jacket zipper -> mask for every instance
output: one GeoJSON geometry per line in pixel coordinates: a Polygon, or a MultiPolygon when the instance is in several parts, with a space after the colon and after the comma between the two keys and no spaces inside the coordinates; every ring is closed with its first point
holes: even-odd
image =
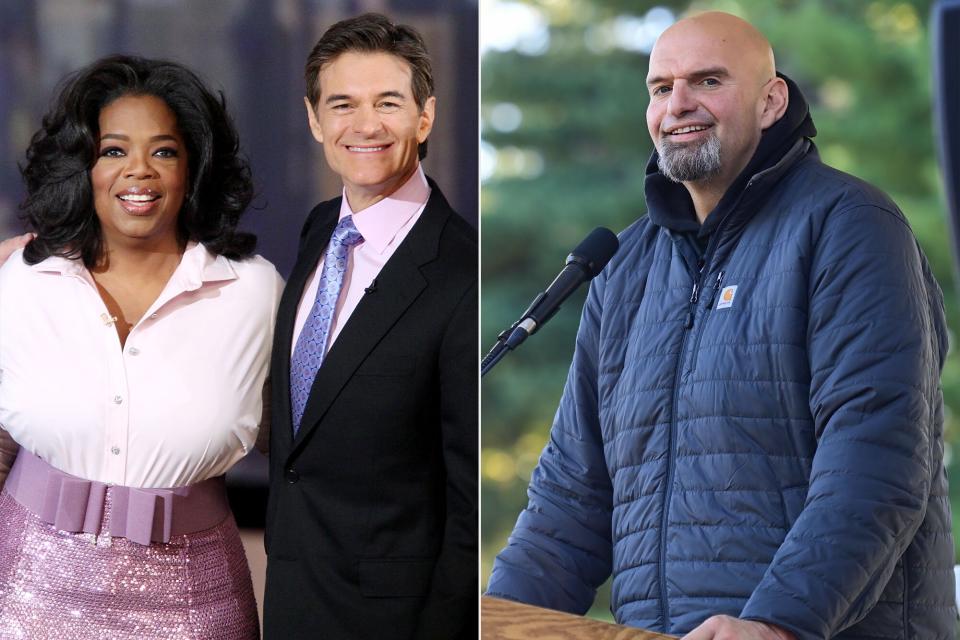
{"type": "Polygon", "coordinates": [[[666,566],[666,537],[668,528],[669,504],[672,492],[673,477],[675,468],[676,426],[676,419],[678,404],[678,391],[681,379],[686,342],[692,327],[697,306],[699,301],[700,283],[705,266],[702,260],[699,265],[700,270],[694,278],[691,294],[688,303],[688,309],[684,324],[675,372],[673,391],[671,419],[668,433],[669,439],[667,465],[667,475],[661,512],[660,537],[659,587],[664,630],[669,633],[671,629],[665,570],[666,566]]]}
{"type": "Polygon", "coordinates": [[[691,356],[691,363],[683,377],[689,376],[695,371],[699,355],[699,350],[702,337],[705,332],[705,326],[709,316],[713,309],[716,302],[717,295],[721,288],[723,279],[725,273],[722,269],[718,274],[709,298],[701,323],[697,329],[692,347],[691,356]]]}
{"type": "Polygon", "coordinates": [[[693,284],[692,291],[689,301],[689,305],[685,323],[683,328],[687,330],[691,329],[693,325],[697,304],[699,300],[699,284],[696,280],[693,284]]]}

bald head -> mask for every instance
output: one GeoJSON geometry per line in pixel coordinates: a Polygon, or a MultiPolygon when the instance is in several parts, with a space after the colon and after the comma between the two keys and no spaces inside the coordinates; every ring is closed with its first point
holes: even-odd
{"type": "Polygon", "coordinates": [[[664,58],[673,59],[683,52],[705,59],[723,60],[727,64],[737,66],[739,71],[761,84],[775,76],[775,60],[771,45],[762,33],[749,23],[734,15],[717,11],[696,14],[680,20],[662,33],[651,52],[651,69],[664,58]]]}

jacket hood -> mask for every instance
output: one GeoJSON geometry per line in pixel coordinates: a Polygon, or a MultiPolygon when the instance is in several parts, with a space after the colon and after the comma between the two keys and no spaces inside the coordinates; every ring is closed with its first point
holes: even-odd
{"type": "MultiPolygon", "coordinates": [[[[649,217],[657,225],[681,232],[697,231],[700,237],[710,235],[737,203],[752,177],[777,165],[799,140],[816,136],[817,131],[810,114],[808,104],[798,86],[789,78],[778,71],[777,75],[787,83],[789,98],[788,107],[783,116],[762,134],[757,149],[745,168],[732,183],[716,207],[701,226],[696,216],[692,201],[685,187],[668,179],[658,169],[658,154],[655,149],[646,165],[645,192],[649,217]]],[[[768,189],[776,180],[765,180],[768,189]]]]}

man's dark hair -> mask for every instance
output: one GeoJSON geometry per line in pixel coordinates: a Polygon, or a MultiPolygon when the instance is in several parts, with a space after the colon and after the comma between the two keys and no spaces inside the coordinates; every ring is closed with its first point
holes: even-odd
{"type": "MultiPolygon", "coordinates": [[[[368,13],[335,23],[323,34],[308,56],[305,71],[307,97],[312,107],[316,108],[320,95],[319,74],[324,65],[332,62],[340,55],[348,52],[371,53],[381,52],[394,55],[404,60],[410,65],[412,90],[418,108],[421,112],[428,98],[434,95],[433,75],[429,55],[423,37],[411,26],[393,24],[386,16],[375,13],[368,13]]],[[[427,140],[419,145],[419,156],[422,160],[426,156],[427,140]]]]}
{"type": "Polygon", "coordinates": [[[108,105],[122,96],[153,96],[162,100],[173,113],[186,147],[190,183],[176,222],[179,240],[200,242],[213,253],[237,260],[251,255],[257,243],[255,235],[237,231],[237,223],[253,196],[249,165],[239,154],[238,136],[227,111],[222,93],[216,98],[195,74],[181,65],[167,61],[120,55],[101,59],[67,77],[61,84],[60,92],[33,137],[26,154],[27,162],[21,169],[28,193],[20,208],[37,235],[24,251],[25,262],[35,264],[50,256],[80,258],[89,269],[103,260],[103,245],[100,224],[95,211],[90,172],[98,157],[100,112],[108,105]]]}

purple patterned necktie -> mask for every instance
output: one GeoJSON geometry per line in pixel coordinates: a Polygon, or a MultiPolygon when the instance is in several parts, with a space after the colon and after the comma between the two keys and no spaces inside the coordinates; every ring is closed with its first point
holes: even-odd
{"type": "Polygon", "coordinates": [[[308,397],[315,377],[323,360],[335,310],[342,288],[350,247],[362,241],[363,237],[356,228],[351,216],[346,216],[336,226],[325,252],[320,280],[315,301],[298,339],[291,359],[290,386],[293,427],[293,434],[297,434],[308,397]]]}

